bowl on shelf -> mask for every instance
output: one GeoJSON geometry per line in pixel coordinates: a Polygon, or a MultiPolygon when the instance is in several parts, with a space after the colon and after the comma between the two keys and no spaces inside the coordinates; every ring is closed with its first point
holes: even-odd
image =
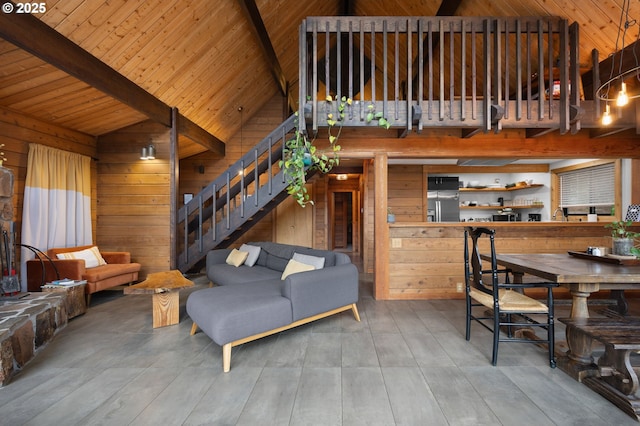
{"type": "Polygon", "coordinates": [[[474,181],[469,181],[467,188],[468,187],[472,187],[470,188],[476,187],[480,185],[480,182],[476,180],[472,180],[474,181]]]}

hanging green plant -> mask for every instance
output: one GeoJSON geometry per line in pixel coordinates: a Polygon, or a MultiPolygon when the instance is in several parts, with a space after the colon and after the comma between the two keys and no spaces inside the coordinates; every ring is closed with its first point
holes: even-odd
{"type": "Polygon", "coordinates": [[[375,120],[379,121],[378,122],[378,126],[382,127],[386,129],[389,129],[391,125],[387,119],[384,116],[382,112],[376,112],[374,103],[367,106],[368,111],[366,117],[366,123],[370,123],[375,120]]]}
{"type": "Polygon", "coordinates": [[[278,164],[283,168],[288,183],[287,192],[303,207],[313,203],[305,186],[307,172],[314,169],[324,173],[329,172],[334,166],[339,164],[339,155],[341,147],[338,143],[345,117],[345,109],[352,105],[352,100],[342,96],[337,106],[337,111],[334,107],[334,99],[329,95],[326,99],[326,122],[328,126],[328,150],[319,150],[315,144],[315,138],[310,140],[305,130],[301,129],[299,124],[295,132],[294,137],[286,142],[284,152],[284,157],[278,164]]]}

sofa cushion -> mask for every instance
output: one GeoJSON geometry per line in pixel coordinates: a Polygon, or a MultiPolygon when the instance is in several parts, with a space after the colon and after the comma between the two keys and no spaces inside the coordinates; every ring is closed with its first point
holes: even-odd
{"type": "Polygon", "coordinates": [[[238,267],[244,263],[247,258],[249,253],[248,252],[240,251],[237,249],[233,249],[227,257],[226,259],[226,263],[235,267],[238,267]]]}
{"type": "Polygon", "coordinates": [[[94,268],[101,265],[105,265],[106,262],[101,255],[99,251],[98,247],[94,246],[83,250],[66,252],[64,253],[59,253],[55,256],[59,259],[80,259],[85,261],[85,268],[94,268]]]}
{"type": "Polygon", "coordinates": [[[237,268],[231,265],[226,264],[215,264],[207,266],[207,275],[213,283],[220,286],[242,284],[259,281],[263,281],[267,279],[274,279],[279,280],[281,276],[281,272],[257,265],[253,267],[243,265],[237,268]]]}
{"type": "Polygon", "coordinates": [[[314,269],[323,269],[326,259],[323,257],[307,255],[295,252],[292,259],[305,264],[310,265],[314,267],[314,269]]]}
{"type": "Polygon", "coordinates": [[[140,271],[141,265],[138,263],[131,263],[127,264],[108,264],[89,269],[88,268],[81,278],[90,282],[96,282],[121,275],[135,273],[140,271]]]}
{"type": "Polygon", "coordinates": [[[315,269],[315,266],[299,262],[293,259],[291,259],[288,263],[286,267],[281,276],[281,280],[285,280],[289,275],[302,272],[310,271],[315,269]]]}
{"type": "Polygon", "coordinates": [[[206,335],[219,345],[223,345],[230,342],[290,324],[292,320],[292,312],[290,300],[281,296],[280,279],[245,284],[241,289],[237,286],[228,286],[208,288],[195,291],[188,296],[186,307],[187,313],[206,335]]]}
{"type": "Polygon", "coordinates": [[[284,271],[290,259],[289,257],[282,257],[269,253],[267,253],[266,267],[273,270],[277,271],[282,272],[284,271]]]}
{"type": "MultiPolygon", "coordinates": [[[[350,257],[343,253],[337,253],[332,251],[292,245],[270,242],[252,242],[248,244],[259,246],[263,249],[262,250],[257,263],[263,266],[268,266],[266,262],[269,254],[288,259],[293,258],[295,252],[297,253],[325,258],[324,268],[341,264],[351,263],[350,257]]],[[[280,271],[283,271],[287,264],[285,263],[280,271]]]]}
{"type": "Polygon", "coordinates": [[[248,256],[244,263],[246,266],[253,267],[258,259],[261,249],[259,246],[250,245],[246,244],[242,244],[239,250],[241,251],[248,252],[248,256]]]}

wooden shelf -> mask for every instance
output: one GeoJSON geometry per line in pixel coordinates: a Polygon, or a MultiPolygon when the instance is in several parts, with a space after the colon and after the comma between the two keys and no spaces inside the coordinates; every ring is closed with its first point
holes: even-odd
{"type": "Polygon", "coordinates": [[[520,190],[525,189],[532,188],[536,188],[543,187],[543,184],[534,184],[530,185],[509,187],[511,188],[502,187],[472,188],[459,188],[460,192],[500,192],[520,190]]]}
{"type": "Polygon", "coordinates": [[[544,204],[533,204],[531,205],[523,205],[501,206],[460,206],[460,210],[500,210],[505,208],[518,209],[537,209],[544,208],[544,204]]]}

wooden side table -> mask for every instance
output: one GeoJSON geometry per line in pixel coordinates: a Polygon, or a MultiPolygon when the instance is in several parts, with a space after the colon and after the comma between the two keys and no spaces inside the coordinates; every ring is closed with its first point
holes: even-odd
{"type": "Polygon", "coordinates": [[[152,294],[153,322],[153,328],[178,324],[179,320],[179,290],[187,287],[191,287],[195,284],[184,277],[180,271],[175,270],[160,272],[148,274],[145,280],[137,284],[129,286],[124,288],[124,294],[152,294]]]}
{"type": "Polygon", "coordinates": [[[87,309],[86,299],[85,294],[86,280],[79,281],[75,281],[69,284],[61,285],[48,283],[41,287],[43,292],[66,292],[65,303],[68,319],[70,319],[85,313],[87,309]]]}

